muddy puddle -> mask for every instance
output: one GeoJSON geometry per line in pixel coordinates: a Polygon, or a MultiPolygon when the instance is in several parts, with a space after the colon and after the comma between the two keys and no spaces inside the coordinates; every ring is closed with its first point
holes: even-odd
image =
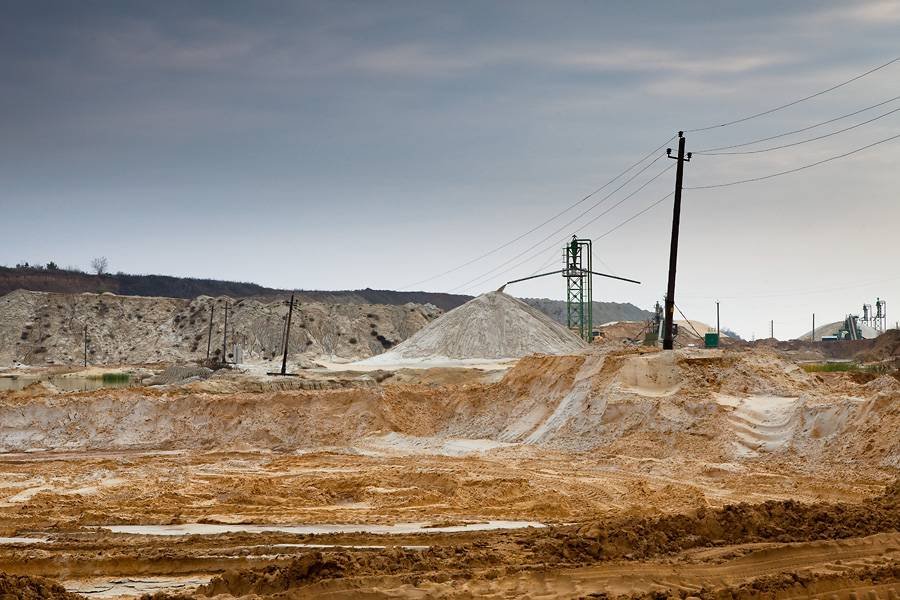
{"type": "Polygon", "coordinates": [[[546,527],[542,522],[529,521],[491,520],[482,522],[442,526],[435,526],[429,522],[419,522],[399,523],[390,525],[354,524],[263,525],[241,524],[206,524],[200,523],[172,525],[105,525],[97,528],[120,534],[164,536],[209,535],[232,533],[263,533],[270,532],[309,535],[322,534],[364,533],[375,534],[449,533],[546,527]]]}
{"type": "Polygon", "coordinates": [[[209,582],[212,576],[193,576],[191,577],[150,577],[128,578],[119,577],[107,579],[101,578],[86,580],[69,580],[61,582],[68,591],[78,593],[93,598],[109,598],[132,597],[159,592],[175,593],[187,591],[209,582]]]}
{"type": "Polygon", "coordinates": [[[49,538],[41,537],[0,537],[0,545],[24,545],[40,543],[46,543],[49,538]]]}

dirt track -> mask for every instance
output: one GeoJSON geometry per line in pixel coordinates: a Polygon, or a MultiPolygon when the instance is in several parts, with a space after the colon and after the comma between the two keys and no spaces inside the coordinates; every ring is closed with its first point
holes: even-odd
{"type": "Polygon", "coordinates": [[[885,594],[900,585],[900,484],[893,485],[886,494],[857,504],[800,504],[790,501],[695,510],[687,514],[653,518],[628,516],[524,531],[393,536],[349,535],[303,537],[274,534],[246,534],[168,538],[76,532],[55,535],[51,543],[7,554],[0,568],[25,575],[48,575],[62,579],[70,589],[101,590],[114,581],[130,581],[138,588],[163,580],[172,588],[183,582],[204,582],[212,574],[225,572],[197,591],[201,595],[268,595],[348,597],[535,597],[566,598],[598,593],[640,595],[665,590],[704,594],[744,586],[738,597],[751,597],[754,588],[799,587],[795,592],[824,591],[846,586],[857,591],[879,586],[885,594]],[[310,542],[346,546],[322,551],[290,545],[310,542]],[[393,546],[386,549],[352,549],[359,544],[393,546]]]}
{"type": "Polygon", "coordinates": [[[236,573],[211,582],[208,593],[284,593],[291,597],[553,597],[666,593],[745,598],[779,589],[780,597],[875,591],[885,599],[898,579],[900,512],[896,489],[878,499],[900,472],[900,385],[892,376],[859,381],[846,374],[810,374],[766,351],[680,352],[674,360],[661,354],[629,351],[588,356],[526,358],[502,377],[437,372],[390,377],[382,384],[327,390],[271,390],[230,376],[182,386],[71,393],[35,388],[0,396],[0,519],[0,536],[31,539],[0,542],[0,573],[50,577],[92,597],[192,589],[229,570],[236,573]],[[169,524],[429,523],[447,526],[488,520],[537,521],[548,528],[502,532],[305,535],[255,532],[166,537],[108,533],[95,526],[169,524]]]}

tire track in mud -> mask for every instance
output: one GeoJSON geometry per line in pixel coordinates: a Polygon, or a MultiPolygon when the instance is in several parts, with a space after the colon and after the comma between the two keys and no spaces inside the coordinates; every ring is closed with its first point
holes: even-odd
{"type": "Polygon", "coordinates": [[[282,593],[327,592],[333,597],[346,597],[347,590],[362,591],[354,583],[364,584],[371,597],[431,595],[473,597],[576,597],[596,593],[631,594],[664,590],[683,592],[740,586],[761,577],[800,570],[818,577],[882,567],[892,569],[900,563],[900,482],[896,482],[882,496],[859,505],[803,505],[791,501],[729,506],[722,509],[650,519],[624,519],[492,536],[463,545],[434,546],[415,553],[396,548],[365,554],[344,551],[309,553],[285,566],[270,566],[260,570],[230,571],[199,589],[200,594],[267,595],[282,593]],[[698,549],[715,546],[719,552],[698,549]]]}
{"type": "Polygon", "coordinates": [[[314,580],[291,588],[301,595],[353,598],[363,593],[370,598],[437,596],[451,598],[558,598],[631,596],[635,598],[659,598],[658,594],[723,598],[723,590],[744,590],[738,597],[752,597],[753,584],[766,589],[780,583],[823,583],[830,591],[883,592],[885,598],[898,591],[900,571],[900,532],[838,541],[824,541],[771,545],[757,550],[744,544],[720,548],[720,554],[729,553],[729,557],[711,556],[699,562],[689,554],[666,560],[638,561],[616,561],[583,567],[556,569],[536,565],[507,573],[495,567],[464,572],[448,564],[446,570],[419,574],[419,583],[409,583],[409,577],[399,573],[342,577],[315,581],[317,574],[327,573],[329,567],[308,558],[302,565],[293,564],[279,569],[267,568],[265,583],[254,583],[239,572],[232,572],[216,579],[213,584],[200,589],[201,594],[258,594],[264,597],[284,591],[277,581],[286,570],[295,576],[314,580]],[[888,582],[876,586],[873,574],[888,582]]]}

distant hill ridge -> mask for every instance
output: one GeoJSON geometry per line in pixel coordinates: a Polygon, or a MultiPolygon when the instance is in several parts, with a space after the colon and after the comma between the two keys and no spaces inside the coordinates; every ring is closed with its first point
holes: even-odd
{"type": "MultiPolygon", "coordinates": [[[[593,304],[593,321],[595,325],[616,321],[641,321],[652,317],[654,313],[642,309],[630,303],[606,302],[595,302],[593,304]]],[[[540,298],[521,298],[524,302],[537,309],[559,322],[565,324],[566,320],[566,302],[561,300],[555,300],[540,298]]]]}
{"type": "MultiPolygon", "coordinates": [[[[107,292],[130,296],[147,296],[190,299],[203,295],[216,297],[227,296],[234,298],[270,298],[289,294],[291,290],[271,288],[252,283],[156,275],[136,275],[120,273],[99,276],[76,271],[58,269],[18,268],[0,267],[0,296],[18,289],[33,291],[62,293],[107,292]]],[[[432,292],[410,291],[412,292],[366,289],[357,290],[331,291],[301,290],[297,292],[300,302],[320,302],[334,304],[371,304],[402,305],[410,302],[421,304],[431,303],[446,312],[471,300],[473,296],[432,292]]]]}
{"type": "MultiPolygon", "coordinates": [[[[291,290],[271,288],[252,283],[159,275],[139,275],[120,273],[99,276],[72,270],[57,269],[0,267],[0,296],[19,289],[33,291],[62,293],[109,292],[125,296],[162,297],[192,300],[200,296],[267,299],[286,296],[291,290]]],[[[319,302],[331,304],[368,304],[401,305],[408,303],[431,304],[445,311],[449,311],[471,300],[474,296],[435,292],[379,290],[367,289],[334,291],[300,290],[296,293],[300,302],[319,302]]],[[[600,324],[611,321],[628,320],[645,320],[653,315],[629,303],[605,302],[594,302],[594,324],[600,324]]],[[[565,323],[565,301],[529,298],[522,300],[561,323],[565,323]]]]}

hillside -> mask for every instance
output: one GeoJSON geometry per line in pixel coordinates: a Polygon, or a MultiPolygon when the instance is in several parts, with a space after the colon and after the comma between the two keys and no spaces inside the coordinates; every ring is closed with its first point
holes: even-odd
{"type": "MultiPolygon", "coordinates": [[[[0,296],[19,290],[68,294],[109,292],[121,296],[129,296],[182,299],[191,300],[202,296],[256,299],[264,302],[287,297],[291,290],[266,287],[254,283],[157,275],[140,275],[120,273],[99,276],[73,270],[35,268],[31,267],[21,268],[0,267],[0,296]]],[[[435,292],[379,290],[367,289],[329,291],[313,290],[300,290],[296,292],[298,301],[305,303],[344,304],[365,304],[401,306],[409,303],[434,305],[445,312],[471,301],[473,296],[435,292]]],[[[605,302],[594,302],[594,324],[600,324],[612,321],[631,321],[649,319],[652,314],[629,303],[605,302]]],[[[565,302],[560,300],[527,298],[523,301],[561,323],[565,323],[565,302]]]]}
{"type": "MultiPolygon", "coordinates": [[[[108,292],[124,296],[141,296],[191,299],[201,296],[227,296],[233,298],[270,298],[290,294],[289,290],[271,288],[251,283],[155,275],[137,275],[120,273],[98,276],[76,271],[56,269],[0,267],[0,296],[19,290],[61,293],[108,292]]],[[[303,290],[298,293],[298,299],[303,302],[319,302],[331,304],[370,304],[403,305],[408,303],[431,304],[445,311],[453,309],[472,299],[472,296],[429,292],[408,292],[385,290],[361,289],[363,290],[327,291],[303,290]]]]}
{"type": "MultiPolygon", "coordinates": [[[[593,321],[595,325],[616,321],[641,321],[652,317],[653,313],[639,308],[631,303],[599,302],[594,301],[593,306],[593,321]]],[[[521,298],[524,302],[546,314],[560,323],[566,324],[566,301],[540,298],[521,298]]]]}
{"type": "MultiPolygon", "coordinates": [[[[88,339],[88,361],[92,364],[122,364],[170,362],[205,358],[212,310],[211,356],[218,358],[222,352],[225,303],[229,304],[227,353],[231,354],[234,344],[242,347],[244,362],[276,361],[280,357],[287,302],[283,300],[265,301],[249,298],[234,300],[221,297],[200,296],[192,300],[173,298],[122,296],[105,293],[60,294],[41,292],[17,291],[0,298],[0,367],[14,363],[74,365],[83,361],[85,325],[88,339]]],[[[295,306],[291,325],[290,350],[293,360],[321,358],[365,359],[377,354],[409,337],[442,312],[431,305],[379,305],[355,303],[302,302],[295,306]]]]}

